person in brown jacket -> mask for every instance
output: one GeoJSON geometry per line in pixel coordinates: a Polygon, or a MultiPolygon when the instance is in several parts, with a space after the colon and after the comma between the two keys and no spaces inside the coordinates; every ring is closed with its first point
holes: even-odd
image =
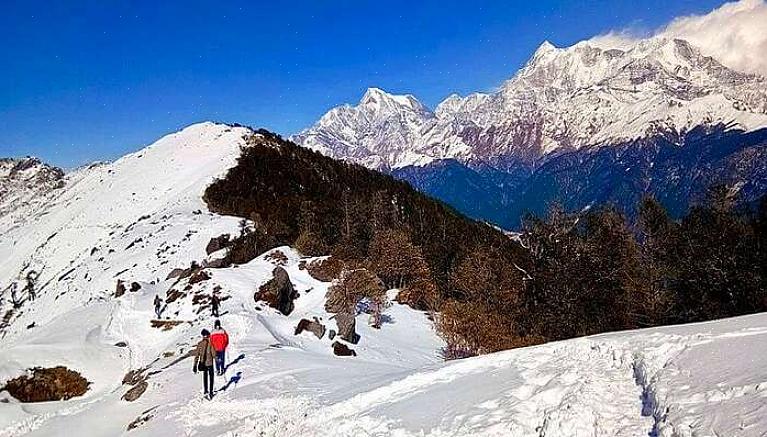
{"type": "Polygon", "coordinates": [[[195,353],[193,372],[197,374],[198,370],[203,372],[204,395],[210,400],[213,396],[214,372],[215,352],[213,347],[210,342],[210,333],[207,329],[203,329],[201,333],[203,338],[197,345],[195,353]]]}

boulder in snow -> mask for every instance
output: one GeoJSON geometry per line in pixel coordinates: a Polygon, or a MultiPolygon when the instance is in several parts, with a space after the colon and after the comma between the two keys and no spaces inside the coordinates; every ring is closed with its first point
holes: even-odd
{"type": "Polygon", "coordinates": [[[125,294],[126,290],[126,286],[122,280],[118,280],[117,283],[115,292],[114,296],[116,297],[120,297],[125,294]]]}
{"type": "Polygon", "coordinates": [[[230,234],[224,234],[217,237],[212,237],[205,249],[207,254],[210,255],[223,249],[227,247],[230,243],[230,234]]]}
{"type": "Polygon", "coordinates": [[[313,333],[318,339],[322,339],[325,333],[326,329],[324,325],[320,323],[318,319],[314,316],[314,320],[301,319],[298,325],[295,330],[295,335],[298,335],[305,331],[313,333]]]}
{"type": "Polygon", "coordinates": [[[337,341],[332,344],[334,354],[337,356],[356,356],[356,352],[343,343],[337,341]]]}
{"type": "Polygon", "coordinates": [[[183,278],[182,277],[184,276],[188,269],[175,268],[167,275],[166,280],[183,278]]]}
{"type": "Polygon", "coordinates": [[[145,392],[148,387],[148,382],[145,380],[141,380],[123,395],[122,399],[127,401],[132,402],[136,400],[145,392]]]}
{"type": "Polygon", "coordinates": [[[260,287],[253,297],[257,301],[264,301],[270,306],[276,309],[285,315],[289,315],[293,310],[294,306],[293,302],[298,295],[291,282],[288,274],[284,268],[277,266],[273,271],[273,278],[260,287]]]}

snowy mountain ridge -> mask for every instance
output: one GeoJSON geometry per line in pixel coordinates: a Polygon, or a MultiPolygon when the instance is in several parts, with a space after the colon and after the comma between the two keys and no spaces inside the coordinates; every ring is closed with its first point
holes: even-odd
{"type": "MultiPolygon", "coordinates": [[[[359,339],[355,357],[334,356],[329,336],[294,332],[300,320],[316,318],[332,330],[337,322],[323,308],[330,283],[312,278],[305,265],[314,261],[287,247],[276,247],[245,264],[203,270],[210,278],[199,281],[169,275],[176,269],[215,260],[220,253],[205,250],[210,238],[239,232],[241,219],[212,214],[200,197],[208,184],[235,165],[251,129],[201,122],[116,161],[84,168],[63,177],[64,184],[52,195],[19,207],[23,222],[11,223],[8,215],[0,217],[0,287],[34,269],[40,273],[36,298],[25,294],[17,307],[4,294],[0,300],[0,386],[37,366],[65,366],[81,373],[91,384],[84,396],[56,402],[21,403],[0,388],[0,436],[88,435],[313,436],[591,436],[764,435],[767,317],[763,314],[692,325],[615,333],[552,343],[444,363],[439,354],[443,344],[426,314],[393,301],[398,291],[389,289],[385,323],[378,329],[368,326],[366,314],[357,316],[359,339]],[[220,318],[230,337],[226,375],[215,379],[216,395],[211,402],[201,397],[201,374],[193,374],[188,356],[203,329],[212,326],[209,295],[220,292],[223,311],[220,318]],[[299,295],[289,316],[254,301],[254,291],[271,279],[276,266],[283,268],[299,295]],[[161,320],[156,318],[152,301],[157,294],[165,301],[161,320]],[[118,294],[117,281],[124,281],[127,289],[118,294]]],[[[380,110],[390,110],[389,102],[375,100],[380,110]]]]}
{"type": "Polygon", "coordinates": [[[656,134],[679,136],[697,126],[724,123],[750,131],[767,125],[767,81],[761,76],[737,72],[706,56],[690,43],[682,39],[655,37],[635,42],[633,46],[621,49],[601,46],[591,41],[584,41],[567,48],[557,48],[548,42],[543,43],[524,67],[494,93],[477,93],[464,97],[452,94],[431,111],[411,96],[395,96],[371,87],[357,106],[346,105],[332,109],[313,126],[291,137],[298,143],[333,157],[351,160],[373,168],[393,169],[451,158],[467,163],[479,161],[502,167],[510,160],[533,164],[568,151],[624,142],[656,134]]]}
{"type": "Polygon", "coordinates": [[[8,217],[7,222],[18,223],[26,219],[19,215],[26,205],[38,204],[55,193],[59,189],[64,185],[64,173],[61,169],[50,166],[33,157],[19,159],[5,158],[0,160],[0,217],[8,217]]]}

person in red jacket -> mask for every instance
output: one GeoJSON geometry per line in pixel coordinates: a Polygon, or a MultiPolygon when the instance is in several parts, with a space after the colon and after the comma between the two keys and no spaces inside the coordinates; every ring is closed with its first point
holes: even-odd
{"type": "Polygon", "coordinates": [[[214,329],[210,336],[210,342],[215,352],[215,363],[218,376],[219,375],[223,375],[225,371],[225,351],[228,346],[229,340],[227,332],[223,329],[219,320],[214,321],[214,329]]]}

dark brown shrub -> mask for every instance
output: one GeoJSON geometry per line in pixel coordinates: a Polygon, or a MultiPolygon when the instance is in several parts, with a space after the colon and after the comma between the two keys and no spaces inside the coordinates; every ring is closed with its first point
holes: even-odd
{"type": "Polygon", "coordinates": [[[331,282],[339,277],[341,272],[345,265],[345,263],[339,258],[331,256],[327,258],[316,260],[314,260],[306,265],[306,268],[309,274],[315,279],[325,282],[331,282]]]}
{"type": "Polygon", "coordinates": [[[35,368],[31,370],[31,375],[25,375],[9,380],[4,387],[12,396],[22,402],[41,402],[67,400],[74,397],[81,396],[86,393],[90,384],[80,373],[70,370],[63,366],[59,366],[52,368],[35,368]]]}
{"type": "Polygon", "coordinates": [[[282,251],[278,250],[274,250],[265,256],[265,259],[275,265],[280,266],[284,266],[288,263],[288,258],[282,251]]]}

